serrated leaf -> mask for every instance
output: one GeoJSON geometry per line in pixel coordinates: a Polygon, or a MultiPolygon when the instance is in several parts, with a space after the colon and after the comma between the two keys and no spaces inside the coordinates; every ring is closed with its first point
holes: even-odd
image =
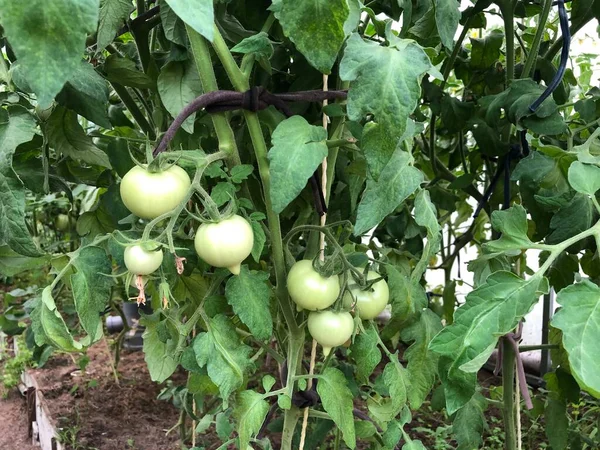
{"type": "Polygon", "coordinates": [[[441,230],[437,217],[436,206],[432,203],[429,192],[426,189],[418,192],[415,199],[415,222],[419,225],[426,228],[427,232],[427,242],[420,258],[411,275],[411,279],[413,284],[419,283],[429,264],[430,259],[438,252],[440,246],[441,236],[440,232],[441,230]]]}
{"type": "Polygon", "coordinates": [[[373,42],[364,40],[357,34],[353,34],[348,40],[340,66],[340,76],[343,81],[351,81],[347,101],[347,110],[349,119],[359,121],[366,115],[373,114],[377,129],[370,130],[369,134],[376,134],[379,148],[371,147],[371,151],[377,152],[378,157],[372,159],[377,164],[370,164],[369,170],[376,179],[393,155],[399,140],[405,132],[408,119],[416,107],[421,95],[420,81],[422,77],[431,67],[430,60],[421,47],[412,40],[396,40],[393,45],[385,47],[373,42]]]}
{"type": "Polygon", "coordinates": [[[263,229],[260,223],[254,220],[251,220],[250,223],[253,231],[254,241],[252,250],[251,254],[253,258],[256,262],[259,262],[266,240],[266,237],[263,229]]]}
{"type": "Polygon", "coordinates": [[[34,270],[47,265],[50,261],[50,255],[47,255],[39,257],[29,257],[18,254],[7,245],[0,246],[0,275],[7,277],[11,277],[22,272],[34,270]]]}
{"type": "Polygon", "coordinates": [[[251,364],[249,357],[252,349],[241,342],[230,319],[220,314],[210,319],[208,332],[198,334],[194,341],[193,346],[197,361],[200,367],[206,367],[211,380],[218,386],[222,398],[226,402],[229,396],[242,385],[245,373],[251,364]]]}
{"type": "Polygon", "coordinates": [[[504,39],[504,34],[502,30],[491,30],[489,34],[484,39],[470,38],[472,48],[470,66],[477,69],[488,69],[499,59],[504,39]]]}
{"type": "MultiPolygon", "coordinates": [[[[447,372],[444,376],[451,384],[454,378],[464,378],[464,373],[476,373],[488,359],[496,345],[499,338],[514,329],[518,323],[531,309],[538,299],[540,292],[547,292],[548,287],[546,278],[535,277],[525,280],[510,272],[495,272],[487,278],[485,283],[467,295],[465,304],[456,310],[453,324],[443,329],[430,343],[430,349],[448,358],[440,364],[446,364],[448,359],[452,362],[444,368],[447,372]]],[[[448,409],[448,413],[452,414],[470,399],[463,399],[448,409]]],[[[447,396],[447,403],[455,400],[447,396]]]]}
{"type": "MultiPolygon", "coordinates": [[[[194,64],[190,62],[169,61],[166,65],[162,67],[157,80],[157,86],[160,97],[165,107],[174,119],[179,114],[188,104],[202,93],[201,84],[197,70],[194,64]]],[[[194,121],[197,113],[193,113],[183,122],[182,127],[186,132],[192,134],[194,130],[194,121]]]]}
{"type": "Polygon", "coordinates": [[[342,432],[343,438],[345,442],[351,449],[355,449],[356,443],[353,414],[353,397],[352,393],[348,387],[345,376],[340,370],[330,367],[325,369],[319,378],[317,386],[317,391],[319,395],[324,409],[342,432]]]}
{"type": "Polygon", "coordinates": [[[423,173],[412,165],[414,161],[410,154],[401,150],[397,150],[381,174],[379,180],[369,179],[358,207],[356,223],[354,230],[355,235],[361,235],[379,224],[382,220],[396,209],[404,200],[418,189],[424,178],[423,173]]]}
{"type": "Polygon", "coordinates": [[[533,244],[528,236],[527,211],[520,205],[515,205],[506,210],[498,210],[493,212],[491,219],[492,226],[497,232],[501,233],[500,239],[493,241],[484,244],[484,248],[490,253],[511,252],[509,251],[520,253],[521,250],[530,248],[533,244]]]}
{"type": "Polygon", "coordinates": [[[597,343],[600,339],[600,287],[590,281],[584,279],[581,283],[569,286],[563,289],[558,293],[556,301],[562,306],[553,317],[552,326],[562,331],[562,343],[568,354],[571,372],[582,388],[596,397],[600,397],[600,365],[598,359],[597,343]]]}
{"type": "Polygon", "coordinates": [[[260,429],[269,409],[269,405],[262,395],[253,391],[243,391],[237,397],[236,402],[236,406],[234,410],[233,415],[237,422],[237,429],[239,441],[239,448],[244,449],[249,445],[251,437],[257,434],[260,429]]]}
{"type": "Polygon", "coordinates": [[[245,264],[241,269],[239,275],[229,278],[226,285],[225,292],[228,303],[232,306],[234,311],[257,339],[265,340],[271,337],[273,330],[273,325],[269,307],[270,290],[267,284],[268,274],[264,272],[250,271],[245,264]]]}
{"type": "Polygon", "coordinates": [[[305,57],[310,64],[322,73],[329,74],[346,36],[344,25],[349,15],[349,8],[346,0],[305,0],[301,1],[291,0],[282,0],[280,7],[275,14],[285,33],[305,57]]]}
{"type": "Polygon", "coordinates": [[[406,343],[414,341],[406,350],[403,356],[408,362],[406,369],[410,380],[410,389],[408,392],[408,399],[413,410],[419,409],[431,390],[435,381],[437,372],[438,356],[428,348],[430,342],[437,333],[443,328],[440,319],[434,312],[429,309],[425,309],[420,315],[418,320],[412,323],[401,331],[401,340],[406,343]]]}
{"type": "Polygon", "coordinates": [[[135,62],[130,59],[123,57],[118,54],[112,54],[106,58],[104,65],[104,69],[107,78],[110,82],[114,82],[126,86],[143,89],[155,89],[155,82],[146,74],[137,68],[135,62]]]}
{"type": "MultiPolygon", "coordinates": [[[[552,217],[549,225],[553,232],[546,238],[547,244],[556,244],[564,241],[588,229],[592,226],[594,218],[595,208],[590,198],[586,195],[578,193],[572,199],[569,203],[559,209],[552,217]]],[[[581,249],[583,246],[583,242],[577,244],[581,249]]]]}
{"type": "Polygon", "coordinates": [[[408,392],[411,387],[411,383],[409,379],[409,374],[399,361],[397,353],[390,358],[390,362],[385,367],[382,376],[383,376],[383,380],[389,391],[390,396],[395,411],[394,416],[398,414],[406,404],[408,397],[408,392]]]}
{"type": "Polygon", "coordinates": [[[454,45],[454,37],[460,21],[461,15],[459,8],[459,3],[455,0],[435,0],[435,15],[437,27],[442,43],[447,49],[453,49],[454,45]]]}
{"type": "Polygon", "coordinates": [[[571,187],[578,192],[592,196],[600,189],[600,167],[575,161],[569,168],[568,177],[571,187]]]}
{"type": "Polygon", "coordinates": [[[484,415],[487,405],[487,401],[481,394],[477,393],[472,397],[470,401],[457,411],[452,424],[452,431],[457,440],[458,446],[457,450],[466,450],[479,449],[482,442],[482,435],[485,429],[486,423],[484,415]]]}
{"type": "Polygon", "coordinates": [[[213,0],[166,0],[171,9],[176,13],[179,18],[197,32],[212,42],[214,35],[214,17],[213,0]]]}
{"type": "Polygon", "coordinates": [[[145,358],[152,381],[161,383],[171,376],[178,366],[175,351],[177,347],[177,340],[170,338],[164,343],[160,338],[159,331],[160,331],[158,314],[143,317],[141,323],[145,328],[143,335],[143,349],[145,358]]]}
{"type": "Polygon", "coordinates": [[[95,31],[98,22],[99,0],[63,0],[43,1],[39,0],[29,1],[0,0],[0,22],[14,52],[23,68],[23,72],[41,107],[46,109],[80,63],[85,47],[86,36],[95,31]]]}
{"type": "Polygon", "coordinates": [[[111,166],[107,155],[94,145],[91,138],[85,134],[85,132],[77,120],[77,115],[73,112],[57,105],[53,111],[45,125],[44,132],[51,146],[59,153],[92,165],[98,165],[103,167],[110,168],[111,166]]]}
{"type": "Polygon", "coordinates": [[[253,165],[247,164],[238,165],[233,167],[230,171],[231,181],[235,183],[240,183],[248,178],[252,173],[254,169],[253,165]]]}
{"type": "Polygon", "coordinates": [[[19,106],[13,106],[0,111],[0,214],[4,219],[0,221],[0,244],[6,244],[13,250],[21,255],[33,257],[39,256],[40,252],[31,238],[25,219],[25,194],[23,186],[12,169],[12,163],[14,152],[19,145],[28,142],[34,138],[36,122],[26,109],[19,106]]]}
{"type": "Polygon", "coordinates": [[[107,45],[111,43],[120,29],[128,18],[133,9],[133,3],[129,0],[100,0],[99,19],[97,37],[97,51],[102,51],[107,45]]]}
{"type": "Polygon", "coordinates": [[[267,33],[261,30],[258,34],[245,38],[237,44],[231,49],[231,52],[246,54],[254,54],[256,58],[265,58],[270,59],[273,55],[274,50],[273,45],[269,38],[267,33]]]}
{"type": "Polygon", "coordinates": [[[105,251],[99,247],[84,247],[72,262],[78,272],[71,276],[71,283],[75,307],[82,326],[89,336],[92,343],[96,341],[102,336],[102,318],[101,314],[109,303],[113,281],[110,276],[112,271],[111,263],[105,251]]]}
{"type": "Polygon", "coordinates": [[[351,347],[351,355],[356,364],[356,377],[363,382],[367,382],[374,369],[378,365],[381,360],[381,353],[378,347],[377,331],[372,324],[369,324],[362,333],[357,335],[351,347]]]}
{"type": "Polygon", "coordinates": [[[327,155],[328,151],[326,143],[327,133],[322,127],[312,126],[302,116],[294,116],[279,123],[272,135],[272,147],[267,154],[270,162],[271,183],[270,194],[275,213],[281,213],[285,207],[299,195],[312,175],[327,155]]]}

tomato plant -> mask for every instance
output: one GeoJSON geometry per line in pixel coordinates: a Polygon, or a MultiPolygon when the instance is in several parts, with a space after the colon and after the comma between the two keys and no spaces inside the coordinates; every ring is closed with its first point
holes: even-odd
{"type": "Polygon", "coordinates": [[[56,0],[38,3],[0,0],[1,49],[0,62],[0,272],[5,278],[38,270],[48,280],[30,301],[7,299],[0,328],[12,335],[27,331],[34,356],[50,348],[79,353],[102,338],[101,314],[119,308],[137,289],[138,303],[150,298],[153,314],[142,313],[145,358],[151,378],[161,384],[181,370],[188,378],[180,390],[182,447],[200,449],[213,443],[203,435],[215,429],[223,448],[320,448],[425,448],[413,431],[423,404],[431,400],[445,410],[458,449],[490,448],[482,435],[490,409],[500,407],[504,418],[503,445],[510,450],[519,448],[521,411],[533,407],[520,354],[526,349],[553,356],[545,381],[546,396],[530,413],[545,416],[547,445],[556,449],[597,444],[597,436],[566,432],[573,422],[568,410],[580,395],[599,397],[600,275],[598,260],[600,236],[600,92],[597,85],[597,55],[575,53],[576,44],[600,13],[599,0],[470,0],[361,1],[357,0],[192,0],[56,0]],[[537,303],[545,307],[543,342],[521,346],[521,323],[537,303]],[[479,385],[477,374],[493,357],[502,369],[502,402],[479,385]],[[388,304],[390,319],[372,321],[388,304]],[[560,308],[552,317],[551,292],[560,308]],[[317,342],[328,356],[312,351],[317,342]]]}

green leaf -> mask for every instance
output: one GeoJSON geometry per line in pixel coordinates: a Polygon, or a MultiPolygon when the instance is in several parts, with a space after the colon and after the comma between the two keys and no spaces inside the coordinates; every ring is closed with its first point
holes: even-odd
{"type": "Polygon", "coordinates": [[[353,413],[353,397],[352,393],[348,387],[345,376],[340,370],[330,367],[325,369],[319,377],[317,385],[317,391],[321,399],[323,407],[341,431],[345,442],[351,449],[355,449],[356,443],[353,413]]]}
{"type": "Polygon", "coordinates": [[[198,334],[194,341],[193,346],[197,361],[200,367],[207,367],[208,374],[213,382],[218,386],[222,397],[226,402],[229,396],[242,385],[245,373],[252,363],[249,358],[252,349],[241,342],[230,319],[223,315],[218,314],[208,322],[209,332],[198,334]]]}
{"type": "Polygon", "coordinates": [[[566,287],[559,292],[556,300],[562,307],[553,317],[552,326],[561,330],[563,335],[562,339],[563,345],[568,354],[571,372],[582,388],[596,397],[600,397],[600,364],[597,357],[597,344],[600,339],[600,287],[585,279],[580,283],[566,287]]]}
{"type": "MultiPolygon", "coordinates": [[[[539,276],[525,280],[510,272],[499,271],[489,276],[484,284],[480,286],[467,295],[465,304],[456,310],[453,324],[444,328],[430,343],[430,349],[452,360],[447,369],[446,377],[452,383],[453,378],[465,378],[460,372],[476,373],[488,359],[497,344],[499,338],[514,329],[518,323],[531,309],[538,299],[540,292],[546,292],[548,287],[546,279],[539,276]]],[[[448,413],[452,414],[463,405],[458,404],[448,409],[448,413]]]]}
{"type": "Polygon", "coordinates": [[[65,107],[74,111],[98,125],[108,129],[112,128],[108,115],[109,90],[106,80],[96,72],[91,64],[81,60],[81,62],[76,70],[56,98],[57,102],[65,107]]]}
{"type": "Polygon", "coordinates": [[[214,35],[214,19],[213,0],[165,0],[171,9],[189,26],[207,39],[212,42],[214,35]]]}
{"type": "Polygon", "coordinates": [[[398,414],[406,404],[408,397],[409,390],[412,389],[411,382],[409,378],[409,374],[399,361],[397,353],[390,357],[390,362],[385,367],[382,376],[385,384],[389,391],[390,397],[395,411],[394,416],[398,414]]]}
{"type": "Polygon", "coordinates": [[[269,151],[268,156],[270,163],[271,182],[270,195],[275,213],[281,213],[285,207],[299,195],[309,179],[327,155],[328,151],[326,143],[327,133],[322,127],[312,126],[302,116],[294,116],[281,122],[272,134],[272,147],[269,151]]]}
{"type": "Polygon", "coordinates": [[[25,219],[25,192],[22,184],[12,169],[12,159],[17,146],[32,140],[35,134],[36,122],[26,109],[19,106],[11,106],[6,110],[0,109],[0,214],[3,218],[0,222],[0,244],[6,244],[14,251],[25,256],[35,257],[40,256],[40,252],[31,237],[25,219]]]}
{"type": "Polygon", "coordinates": [[[253,391],[243,391],[237,397],[236,406],[234,410],[233,415],[237,422],[237,429],[239,441],[238,447],[244,450],[248,446],[251,438],[258,433],[269,409],[269,405],[262,395],[253,391]]]}
{"type": "Polygon", "coordinates": [[[461,17],[461,13],[459,9],[459,3],[455,0],[435,0],[435,15],[437,27],[442,43],[447,49],[454,49],[454,37],[461,17]]]}
{"type": "Polygon", "coordinates": [[[374,116],[374,121],[380,128],[376,131],[370,131],[377,135],[378,141],[382,144],[380,148],[371,148],[380,155],[375,159],[378,163],[368,167],[375,179],[393,156],[398,140],[404,135],[409,116],[415,110],[421,95],[420,82],[423,76],[431,67],[430,59],[420,46],[411,40],[395,40],[392,46],[385,47],[373,42],[364,40],[356,33],[349,38],[340,66],[340,76],[342,80],[351,82],[348,94],[348,118],[358,121],[369,114],[374,116]]]}
{"type": "Polygon", "coordinates": [[[97,38],[97,51],[102,51],[107,45],[111,43],[120,29],[128,18],[133,9],[132,1],[128,0],[100,0],[99,20],[97,38]]]}
{"type": "Polygon", "coordinates": [[[247,164],[238,165],[233,167],[230,171],[231,181],[234,183],[240,183],[248,178],[252,173],[254,169],[253,165],[247,164]]]}
{"type": "Polygon", "coordinates": [[[407,442],[402,446],[402,450],[427,450],[426,448],[420,440],[413,440],[408,442],[407,442]]]}
{"type": "Polygon", "coordinates": [[[472,47],[471,55],[470,66],[477,69],[488,69],[499,59],[504,39],[504,34],[502,30],[491,30],[489,34],[484,39],[470,38],[472,47]]]}
{"type": "Polygon", "coordinates": [[[356,223],[354,231],[354,235],[361,235],[379,224],[385,217],[391,213],[409,196],[418,188],[424,178],[423,173],[412,165],[414,161],[410,154],[401,150],[397,150],[387,165],[381,173],[379,180],[369,179],[358,207],[356,223]]]}
{"type": "Polygon", "coordinates": [[[523,249],[529,249],[533,244],[528,236],[527,211],[520,205],[515,205],[506,210],[497,210],[492,213],[491,221],[493,228],[501,234],[501,238],[484,244],[484,249],[490,253],[511,252],[517,254],[523,249]]]}
{"type": "MultiPolygon", "coordinates": [[[[562,242],[590,228],[593,222],[595,211],[593,204],[587,195],[577,193],[569,203],[562,207],[551,219],[550,226],[552,233],[548,236],[546,240],[548,244],[554,244],[562,242]]],[[[581,241],[578,245],[581,247],[583,244],[581,241]]]]}
{"type": "Polygon", "coordinates": [[[457,450],[465,450],[480,449],[482,441],[482,435],[486,426],[486,422],[484,412],[487,406],[487,401],[481,394],[476,393],[469,402],[457,411],[452,424],[452,431],[456,438],[458,445],[457,450]]]}
{"type": "Polygon", "coordinates": [[[438,356],[428,348],[430,342],[433,338],[442,328],[440,319],[434,312],[429,309],[425,309],[420,315],[418,320],[409,325],[401,331],[401,340],[406,343],[414,341],[412,345],[407,348],[403,356],[408,362],[406,369],[410,380],[410,389],[408,392],[408,398],[413,410],[420,408],[433,386],[437,372],[438,356]]]}
{"type": "Polygon", "coordinates": [[[231,52],[246,54],[254,54],[257,59],[262,58],[270,59],[273,55],[274,52],[273,45],[266,32],[262,31],[257,34],[246,38],[231,48],[231,52]]]}
{"type": "MultiPolygon", "coordinates": [[[[157,84],[158,91],[162,102],[169,113],[175,118],[188,104],[202,93],[201,88],[201,84],[198,73],[194,64],[189,62],[170,61],[162,68],[158,77],[157,84]]],[[[197,113],[193,113],[183,122],[182,127],[186,132],[192,134],[194,130],[194,121],[197,113]]]]}
{"type": "Polygon", "coordinates": [[[78,272],[71,276],[71,283],[75,307],[82,326],[89,336],[91,342],[97,341],[102,336],[102,325],[101,314],[109,303],[113,281],[110,277],[112,270],[111,263],[104,249],[97,247],[84,247],[72,262],[78,272]]]}
{"type": "Polygon", "coordinates": [[[0,0],[0,19],[6,36],[21,65],[28,84],[36,95],[41,108],[47,108],[80,63],[85,47],[86,36],[95,31],[98,21],[99,0],[54,0],[49,2],[40,0],[24,1],[0,0]]]}
{"type": "Polygon", "coordinates": [[[266,393],[268,393],[276,383],[276,379],[272,376],[267,374],[268,375],[263,376],[262,380],[261,380],[263,388],[264,389],[266,393]]]}
{"type": "Polygon", "coordinates": [[[98,165],[103,167],[110,168],[111,166],[107,155],[94,145],[91,138],[85,134],[85,132],[77,120],[77,114],[60,106],[56,106],[45,125],[44,132],[51,147],[59,153],[92,165],[98,165]]]}
{"type": "Polygon", "coordinates": [[[377,331],[372,324],[369,324],[362,333],[357,335],[351,347],[351,355],[356,364],[356,377],[361,381],[366,383],[375,368],[381,360],[381,353],[378,347],[377,331]]]}
{"type": "Polygon", "coordinates": [[[346,37],[344,25],[349,15],[347,0],[282,0],[280,10],[275,14],[281,25],[284,32],[306,58],[311,65],[321,72],[327,74],[331,73],[331,69],[337,58],[338,53],[346,37]]]}
{"type": "Polygon", "coordinates": [[[271,337],[273,330],[273,325],[269,307],[270,294],[271,292],[267,284],[269,276],[267,272],[250,271],[246,265],[243,265],[239,275],[229,278],[226,285],[225,292],[228,303],[232,306],[234,311],[257,339],[265,340],[271,337]]]}
{"type": "Polygon", "coordinates": [[[121,56],[117,54],[111,54],[105,59],[104,68],[108,81],[135,88],[146,89],[155,89],[155,82],[147,75],[136,67],[135,62],[130,59],[121,56]]]}
{"type": "Polygon", "coordinates": [[[250,224],[253,231],[254,241],[252,250],[251,254],[253,258],[256,262],[259,262],[264,246],[266,242],[266,238],[265,233],[261,224],[257,221],[251,219],[250,224]]]}
{"type": "Polygon", "coordinates": [[[31,315],[32,325],[35,335],[36,345],[41,346],[44,344],[48,344],[65,351],[78,351],[84,348],[82,344],[74,340],[68,328],[56,306],[55,302],[52,296],[52,291],[51,286],[47,286],[42,292],[41,298],[31,315]]]}
{"type": "Polygon", "coordinates": [[[596,166],[597,165],[584,164],[576,160],[569,168],[568,177],[570,185],[578,192],[592,196],[600,189],[600,167],[596,166]]]}
{"type": "Polygon", "coordinates": [[[545,429],[548,440],[553,450],[562,450],[567,449],[569,430],[569,419],[567,413],[567,406],[565,401],[549,397],[544,409],[545,429]]]}
{"type": "Polygon", "coordinates": [[[0,275],[7,277],[11,277],[25,271],[31,271],[43,267],[50,263],[50,256],[48,255],[37,257],[30,257],[21,255],[17,253],[8,246],[4,245],[0,247],[0,275]]]}
{"type": "Polygon", "coordinates": [[[141,323],[145,328],[143,335],[143,350],[145,355],[145,359],[152,381],[161,383],[171,376],[175,371],[178,365],[178,358],[176,354],[177,340],[171,336],[167,338],[165,343],[161,338],[161,330],[163,326],[159,320],[158,312],[150,316],[143,316],[141,323]]]}
{"type": "Polygon", "coordinates": [[[413,270],[411,277],[412,282],[416,284],[419,283],[429,264],[430,258],[438,252],[441,240],[441,229],[438,222],[436,209],[430,198],[430,193],[426,190],[422,190],[417,193],[415,200],[415,222],[419,225],[426,228],[427,232],[427,242],[419,261],[413,270]]]}
{"type": "Polygon", "coordinates": [[[185,25],[183,22],[170,7],[165,0],[161,0],[160,5],[160,16],[163,30],[167,39],[181,46],[187,46],[187,35],[185,25]]]}

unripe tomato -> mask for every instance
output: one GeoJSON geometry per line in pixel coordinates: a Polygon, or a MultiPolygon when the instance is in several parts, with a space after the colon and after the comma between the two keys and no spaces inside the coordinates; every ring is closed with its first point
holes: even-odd
{"type": "Polygon", "coordinates": [[[60,231],[64,231],[68,229],[70,222],[69,216],[65,214],[58,214],[56,218],[55,219],[55,228],[60,231]]]}
{"type": "MultiPolygon", "coordinates": [[[[155,250],[147,250],[141,245],[137,244],[126,247],[124,254],[124,259],[125,265],[130,272],[136,275],[150,275],[158,269],[162,263],[163,259],[163,252],[161,249],[155,250]]],[[[148,247],[152,248],[154,246],[149,242],[148,247]]]]}
{"type": "Polygon", "coordinates": [[[120,189],[122,201],[130,212],[143,219],[153,219],[172,210],[183,201],[191,185],[190,177],[181,167],[174,165],[163,172],[149,173],[145,168],[136,165],[126,173],[121,182],[120,189]]]}
{"type": "Polygon", "coordinates": [[[295,263],[289,271],[287,279],[287,286],[291,299],[300,307],[312,311],[321,310],[331,306],[336,300],[340,292],[339,280],[337,276],[324,277],[315,271],[310,260],[302,260],[295,263]]]}
{"type": "Polygon", "coordinates": [[[327,310],[325,311],[316,311],[309,314],[307,323],[308,329],[311,335],[323,348],[324,355],[327,356],[333,347],[343,345],[352,335],[354,331],[354,320],[351,314],[347,312],[338,312],[327,310]]]}
{"type": "MultiPolygon", "coordinates": [[[[389,289],[386,281],[382,279],[371,286],[372,287],[362,291],[359,286],[355,286],[346,291],[344,295],[344,306],[349,307],[354,305],[361,319],[366,320],[371,320],[378,316],[385,308],[389,300],[389,289]]],[[[381,278],[377,272],[369,271],[367,275],[367,280],[371,280],[381,278]]]]}
{"type": "Polygon", "coordinates": [[[216,223],[207,223],[200,225],[196,233],[194,244],[197,253],[199,257],[209,264],[215,267],[226,267],[235,275],[240,274],[241,264],[251,253],[254,243],[254,235],[251,225],[242,217],[238,215],[234,215],[229,218],[216,223]]]}

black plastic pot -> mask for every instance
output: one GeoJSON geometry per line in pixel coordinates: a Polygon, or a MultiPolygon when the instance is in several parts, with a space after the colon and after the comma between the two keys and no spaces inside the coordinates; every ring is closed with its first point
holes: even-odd
{"type": "MultiPolygon", "coordinates": [[[[145,328],[139,325],[140,314],[140,310],[144,312],[144,314],[152,314],[152,309],[150,305],[152,299],[148,298],[146,304],[138,306],[136,302],[124,302],[122,305],[123,312],[128,325],[130,329],[127,333],[123,345],[124,348],[130,350],[141,350],[143,347],[143,341],[142,336],[145,328]]],[[[124,326],[121,316],[108,316],[105,321],[107,332],[111,334],[119,333],[123,330],[124,326]]]]}

